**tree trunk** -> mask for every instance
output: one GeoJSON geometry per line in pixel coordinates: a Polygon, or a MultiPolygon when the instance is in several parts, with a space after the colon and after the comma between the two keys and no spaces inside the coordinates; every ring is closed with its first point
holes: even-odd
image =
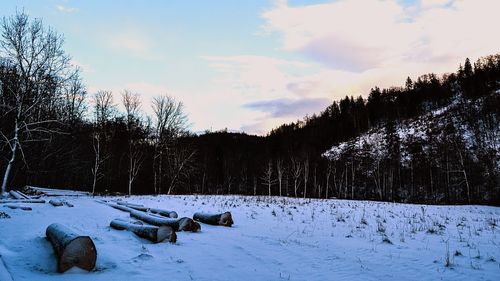
{"type": "Polygon", "coordinates": [[[309,162],[307,158],[304,163],[304,191],[303,198],[306,198],[307,192],[307,186],[309,171],[309,162]]]}
{"type": "Polygon", "coordinates": [[[456,145],[458,154],[459,156],[462,173],[464,177],[464,180],[466,184],[466,188],[468,204],[472,203],[471,202],[470,195],[470,189],[469,182],[465,167],[465,163],[463,155],[458,145],[456,145]]]}
{"type": "Polygon", "coordinates": [[[177,237],[175,231],[171,227],[167,226],[162,226],[158,227],[156,226],[144,225],[140,222],[136,222],[132,223],[118,219],[114,219],[110,224],[111,227],[120,230],[127,230],[132,232],[138,236],[142,238],[146,239],[152,242],[157,243],[167,240],[170,242],[175,243],[177,237]]]}
{"type": "Polygon", "coordinates": [[[351,199],[354,199],[354,191],[355,177],[354,162],[354,158],[351,163],[351,199]]]}
{"type": "Polygon", "coordinates": [[[297,188],[298,190],[297,183],[297,178],[294,178],[294,192],[295,198],[299,197],[297,195],[297,188]]]}
{"type": "Polygon", "coordinates": [[[156,214],[169,218],[178,218],[178,214],[174,211],[171,211],[154,208],[149,209],[150,212],[156,214]]]}
{"type": "Polygon", "coordinates": [[[434,196],[433,187],[433,179],[432,168],[431,164],[429,169],[430,181],[430,188],[431,198],[435,197],[434,196]]]}
{"type": "Polygon", "coordinates": [[[75,266],[76,266],[85,270],[91,271],[95,266],[97,254],[95,246],[92,240],[89,236],[80,236],[68,228],[60,224],[55,223],[50,225],[46,230],[46,236],[52,245],[58,260],[58,272],[62,273],[75,266]]]}
{"type": "Polygon", "coordinates": [[[254,176],[253,187],[253,195],[256,196],[257,188],[257,184],[256,179],[254,176]]]}
{"type": "Polygon", "coordinates": [[[325,199],[328,199],[329,197],[329,181],[331,173],[330,167],[329,167],[327,172],[326,179],[325,197],[325,199]]]}
{"type": "Polygon", "coordinates": [[[11,152],[12,154],[10,159],[8,163],[4,174],[1,190],[0,198],[4,196],[3,195],[7,190],[7,186],[11,170],[15,160],[16,156],[17,149],[18,143],[18,137],[19,129],[18,124],[16,119],[15,126],[14,144],[11,148],[11,152]]]}
{"type": "Polygon", "coordinates": [[[217,214],[195,213],[193,216],[193,220],[201,222],[207,224],[214,225],[218,225],[230,227],[234,224],[233,223],[232,216],[230,212],[224,212],[226,213],[218,214],[217,214]]]}

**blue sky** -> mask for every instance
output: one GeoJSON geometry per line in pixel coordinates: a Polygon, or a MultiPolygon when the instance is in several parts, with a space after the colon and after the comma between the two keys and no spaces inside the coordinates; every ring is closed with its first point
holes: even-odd
{"type": "Polygon", "coordinates": [[[42,18],[45,24],[64,34],[66,41],[65,48],[75,63],[82,68],[84,81],[90,94],[98,90],[112,90],[115,95],[115,103],[120,104],[120,91],[127,89],[141,93],[145,115],[151,113],[150,100],[154,95],[169,94],[184,102],[194,131],[225,128],[259,134],[263,134],[282,123],[292,121],[321,110],[332,101],[348,94],[364,94],[375,85],[383,86],[400,85],[407,75],[414,76],[432,71],[437,73],[454,70],[467,56],[473,58],[498,52],[499,41],[478,34],[477,29],[485,33],[490,26],[500,26],[493,11],[498,10],[499,0],[438,0],[388,1],[368,0],[309,1],[302,0],[202,1],[175,0],[167,1],[28,0],[0,1],[0,16],[10,16],[18,9],[24,9],[33,17],[42,18]]]}

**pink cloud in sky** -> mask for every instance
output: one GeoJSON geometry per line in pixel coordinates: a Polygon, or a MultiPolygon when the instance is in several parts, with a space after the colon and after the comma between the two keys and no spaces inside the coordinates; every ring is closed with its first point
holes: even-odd
{"type": "Polygon", "coordinates": [[[500,9],[500,0],[458,0],[454,1],[432,0],[425,0],[418,3],[418,7],[405,7],[394,0],[340,0],[329,3],[294,7],[289,5],[284,1],[278,1],[274,8],[261,14],[266,22],[265,28],[269,32],[277,32],[283,36],[282,46],[284,50],[299,52],[312,59],[335,69],[343,69],[351,71],[363,71],[380,67],[398,67],[404,69],[406,63],[423,63],[423,70],[428,60],[448,58],[441,63],[453,64],[467,56],[476,57],[493,53],[499,51],[500,37],[492,35],[500,24],[500,18],[496,14],[500,9]]]}

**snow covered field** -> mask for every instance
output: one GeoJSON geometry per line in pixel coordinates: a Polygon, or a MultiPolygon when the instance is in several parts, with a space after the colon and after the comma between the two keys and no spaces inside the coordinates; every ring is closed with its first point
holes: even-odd
{"type": "Polygon", "coordinates": [[[22,280],[500,280],[500,208],[484,206],[424,206],[360,201],[295,199],[275,197],[211,196],[136,196],[125,198],[128,202],[174,210],[181,216],[192,216],[196,211],[215,212],[231,211],[236,224],[231,228],[203,225],[200,233],[178,232],[177,244],[163,243],[153,244],[129,232],[110,229],[109,224],[113,218],[128,218],[128,214],[96,202],[95,197],[62,197],[75,207],[54,207],[48,204],[30,204],[34,211],[11,210],[0,204],[0,211],[8,213],[11,219],[0,219],[0,254],[15,281],[22,280]],[[45,238],[45,227],[54,222],[62,223],[92,237],[96,245],[98,255],[96,269],[90,273],[74,268],[63,274],[56,273],[56,262],[51,245],[45,238]]]}

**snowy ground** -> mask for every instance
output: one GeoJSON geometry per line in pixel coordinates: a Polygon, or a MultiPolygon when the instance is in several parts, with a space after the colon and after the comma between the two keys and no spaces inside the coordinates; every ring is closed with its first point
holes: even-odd
{"type": "Polygon", "coordinates": [[[11,219],[0,219],[0,254],[15,281],[22,280],[455,280],[500,280],[500,208],[483,206],[428,206],[340,200],[309,200],[274,197],[206,196],[136,196],[123,199],[131,202],[178,211],[179,216],[189,216],[198,211],[214,212],[231,211],[236,224],[231,228],[203,225],[200,233],[179,232],[177,244],[164,243],[153,244],[129,232],[110,229],[109,222],[116,217],[128,218],[128,214],[95,202],[93,197],[66,197],[75,207],[54,207],[48,204],[31,204],[33,211],[13,210],[0,206],[0,210],[9,214],[11,219]],[[52,222],[60,222],[92,237],[98,252],[97,268],[90,274],[75,268],[63,274],[56,273],[56,261],[50,244],[45,238],[45,228],[52,222]]]}

